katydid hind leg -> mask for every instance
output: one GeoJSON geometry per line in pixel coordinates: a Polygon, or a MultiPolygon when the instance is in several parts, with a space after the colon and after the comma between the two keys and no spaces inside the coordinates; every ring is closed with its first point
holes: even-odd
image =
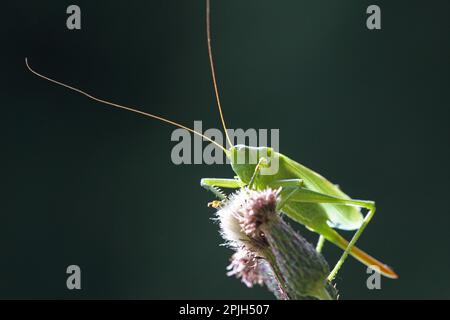
{"type": "MultiPolygon", "coordinates": [[[[374,203],[370,201],[347,199],[341,199],[312,191],[301,187],[298,181],[293,181],[290,183],[285,183],[283,192],[287,201],[323,204],[326,203],[336,203],[344,205],[359,206],[369,210],[362,223],[355,233],[350,242],[341,237],[337,232],[327,225],[315,226],[315,230],[322,235],[329,241],[340,247],[344,252],[329,276],[329,280],[333,279],[349,254],[368,266],[374,266],[382,274],[390,278],[398,278],[398,275],[389,267],[356,247],[355,244],[372,218],[376,209],[374,203]]],[[[275,182],[274,185],[280,184],[275,182]]]]}
{"type": "MultiPolygon", "coordinates": [[[[398,275],[387,265],[373,257],[368,254],[355,246],[355,241],[351,247],[350,243],[340,235],[333,229],[330,227],[326,230],[321,230],[321,234],[330,242],[334,244],[345,251],[331,272],[328,278],[331,281],[336,275],[346,258],[349,254],[359,261],[365,265],[374,269],[380,272],[380,274],[392,279],[397,279],[398,275]]],[[[357,240],[360,235],[362,230],[359,235],[356,239],[357,240]]],[[[354,240],[352,237],[352,241],[354,240]]]]}

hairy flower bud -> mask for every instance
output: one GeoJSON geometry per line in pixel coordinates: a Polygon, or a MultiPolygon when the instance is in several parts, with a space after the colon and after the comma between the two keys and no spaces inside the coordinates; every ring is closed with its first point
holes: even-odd
{"type": "Polygon", "coordinates": [[[227,268],[227,270],[231,270],[226,274],[229,276],[235,276],[242,279],[240,280],[249,288],[256,284],[260,285],[264,285],[264,272],[261,268],[261,265],[256,257],[254,253],[243,248],[234,253],[231,260],[231,264],[227,268]]]}
{"type": "Polygon", "coordinates": [[[330,286],[326,279],[329,272],[328,264],[320,253],[284,221],[276,209],[279,199],[280,190],[267,189],[262,191],[251,190],[246,187],[231,195],[217,213],[217,216],[223,236],[227,245],[237,251],[233,256],[229,269],[228,275],[234,275],[241,279],[248,287],[264,283],[272,290],[279,299],[331,299],[336,298],[337,294],[334,287],[330,286]]]}

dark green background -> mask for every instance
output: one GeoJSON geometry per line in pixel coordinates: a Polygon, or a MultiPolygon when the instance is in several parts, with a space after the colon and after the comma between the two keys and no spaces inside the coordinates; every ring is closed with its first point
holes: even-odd
{"type": "MultiPolygon", "coordinates": [[[[213,197],[199,186],[200,177],[230,177],[234,174],[227,166],[174,166],[170,160],[172,127],[139,116],[100,105],[74,93],[41,80],[27,72],[23,63],[26,55],[37,70],[111,100],[165,116],[191,126],[194,120],[204,120],[204,128],[219,126],[206,54],[204,1],[129,1],[31,1],[2,5],[0,77],[1,93],[1,149],[0,298],[273,298],[263,288],[248,289],[237,280],[224,275],[231,251],[218,245],[222,242],[212,218],[213,210],[205,206],[213,197]],[[75,3],[82,7],[82,31],[68,31],[65,26],[67,5],[75,3]],[[82,269],[82,290],[77,292],[66,290],[66,266],[77,263],[82,269]]],[[[397,281],[382,279],[382,291],[369,291],[366,287],[366,268],[350,258],[336,279],[343,298],[450,298],[449,209],[449,119],[450,85],[449,2],[445,0],[425,1],[323,1],[213,0],[213,40],[225,114],[230,128],[280,128],[281,152],[327,176],[355,198],[376,200],[378,213],[359,242],[360,247],[394,267],[401,277],[397,281]],[[365,10],[370,3],[382,6],[382,31],[367,31],[365,10]]],[[[341,252],[328,244],[324,252],[331,265],[341,252]]],[[[301,228],[302,233],[313,241],[317,237],[301,228]]]]}

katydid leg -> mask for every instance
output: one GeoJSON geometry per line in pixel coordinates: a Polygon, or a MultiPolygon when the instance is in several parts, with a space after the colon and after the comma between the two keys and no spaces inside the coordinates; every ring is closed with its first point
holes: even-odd
{"type": "Polygon", "coordinates": [[[226,196],[217,188],[226,188],[235,189],[243,187],[245,185],[242,181],[237,179],[215,178],[203,178],[200,183],[202,187],[215,194],[218,198],[222,199],[222,200],[226,198],[226,196]]]}
{"type": "Polygon", "coordinates": [[[256,178],[259,174],[263,163],[267,161],[264,157],[260,158],[255,168],[255,170],[250,181],[248,185],[251,190],[252,188],[256,178]]]}
{"type": "Polygon", "coordinates": [[[316,251],[320,253],[321,253],[322,250],[325,242],[326,240],[324,236],[320,234],[319,239],[316,246],[316,251]]]}
{"type": "MultiPolygon", "coordinates": [[[[325,227],[330,231],[328,236],[330,240],[344,249],[344,252],[339,260],[331,272],[328,278],[330,281],[334,278],[348,256],[351,253],[355,258],[369,266],[372,263],[381,269],[381,273],[388,277],[394,278],[398,277],[391,269],[355,247],[355,245],[362,233],[372,218],[376,210],[374,202],[370,201],[349,199],[343,199],[316,192],[299,186],[299,182],[294,179],[291,183],[284,181],[272,183],[275,187],[279,186],[282,182],[283,186],[282,196],[287,200],[283,203],[290,202],[298,202],[324,204],[329,203],[356,206],[367,209],[368,211],[361,225],[353,236],[350,242],[346,242],[337,232],[327,226],[325,227]]],[[[321,249],[320,246],[320,240],[317,248],[321,249]]],[[[327,239],[327,234],[323,236],[327,239]]]]}

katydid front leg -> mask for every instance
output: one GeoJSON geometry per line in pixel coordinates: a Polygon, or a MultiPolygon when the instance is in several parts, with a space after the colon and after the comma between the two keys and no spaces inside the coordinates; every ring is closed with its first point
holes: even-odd
{"type": "Polygon", "coordinates": [[[262,167],[266,162],[267,164],[267,159],[263,157],[261,157],[258,162],[255,168],[254,172],[250,181],[248,185],[251,190],[253,186],[255,180],[260,173],[260,171],[262,167]]]}
{"type": "Polygon", "coordinates": [[[213,193],[219,198],[223,200],[227,197],[217,188],[223,188],[236,189],[245,186],[245,183],[244,183],[239,179],[214,178],[203,178],[200,183],[202,187],[213,193]]]}

